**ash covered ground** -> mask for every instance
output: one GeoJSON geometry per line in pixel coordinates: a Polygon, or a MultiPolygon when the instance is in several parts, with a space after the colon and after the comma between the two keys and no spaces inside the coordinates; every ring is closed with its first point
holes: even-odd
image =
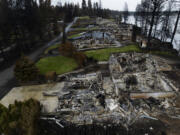
{"type": "MultiPolygon", "coordinates": [[[[46,96],[50,96],[54,95],[58,97],[58,105],[54,112],[56,116],[53,120],[56,121],[56,126],[60,126],[61,128],[65,128],[65,125],[77,125],[79,129],[85,128],[90,131],[95,128],[99,129],[99,133],[105,134],[109,130],[114,130],[117,132],[133,134],[165,134],[167,129],[167,121],[173,121],[173,119],[178,119],[180,114],[178,106],[179,88],[176,82],[172,80],[164,73],[172,70],[171,66],[166,63],[159,62],[152,56],[148,54],[136,53],[118,53],[116,54],[112,54],[107,65],[108,69],[100,70],[93,72],[66,76],[66,80],[64,82],[64,87],[56,93],[45,93],[46,96]]],[[[47,120],[48,118],[43,118],[47,120]]]]}

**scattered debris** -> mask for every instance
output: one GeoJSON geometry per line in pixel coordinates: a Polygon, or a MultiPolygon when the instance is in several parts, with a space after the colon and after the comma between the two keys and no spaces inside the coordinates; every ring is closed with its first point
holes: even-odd
{"type": "Polygon", "coordinates": [[[120,54],[112,54],[109,60],[109,68],[110,76],[103,76],[101,72],[78,75],[70,77],[71,79],[65,84],[64,91],[70,92],[64,95],[59,94],[59,106],[56,112],[61,114],[62,118],[69,122],[79,125],[88,124],[94,124],[92,123],[100,124],[108,122],[106,121],[111,121],[111,124],[120,124],[127,128],[137,121],[143,118],[157,120],[156,116],[162,113],[165,113],[172,116],[172,112],[176,112],[173,101],[177,96],[177,91],[173,88],[175,87],[168,78],[164,77],[162,73],[157,70],[158,66],[158,62],[150,55],[146,54],[134,53],[122,53],[120,54]]]}
{"type": "MultiPolygon", "coordinates": [[[[42,102],[46,109],[42,110],[48,114],[48,102],[44,102],[48,99],[50,100],[52,105],[54,103],[52,100],[56,99],[56,106],[50,111],[50,115],[49,120],[53,120],[58,125],[61,127],[65,127],[65,123],[69,123],[77,125],[90,125],[94,124],[99,125],[103,125],[108,123],[108,125],[119,125],[129,130],[130,127],[136,123],[142,120],[149,120],[158,121],[159,117],[158,116],[162,114],[165,114],[170,117],[179,117],[180,111],[178,107],[179,88],[162,72],[157,69],[161,66],[163,69],[163,64],[158,62],[154,57],[148,54],[138,53],[116,53],[111,55],[108,63],[109,67],[107,65],[105,70],[92,71],[87,73],[83,72],[84,73],[69,74],[64,81],[63,84],[56,85],[51,91],[46,90],[41,92],[42,93],[40,102],[42,102]],[[63,121],[63,124],[60,123],[63,121]]],[[[148,130],[154,131],[154,127],[150,126],[148,130]]],[[[31,92],[28,88],[28,92],[31,92]]],[[[3,99],[4,101],[8,100],[3,99]]]]}

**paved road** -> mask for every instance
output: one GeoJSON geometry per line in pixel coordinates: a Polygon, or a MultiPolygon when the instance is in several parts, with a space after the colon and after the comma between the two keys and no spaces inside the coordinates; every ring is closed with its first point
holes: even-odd
{"type": "MultiPolygon", "coordinates": [[[[14,65],[0,72],[0,99],[6,95],[12,88],[16,86],[17,83],[15,78],[14,77],[13,68],[14,70],[14,65]]],[[[61,39],[63,34],[61,33],[60,35],[53,40],[48,43],[44,46],[43,46],[32,53],[28,56],[28,57],[34,61],[38,59],[38,58],[43,52],[46,48],[57,43],[61,42],[61,39]]],[[[66,28],[66,32],[68,32],[72,26],[77,20],[78,18],[76,17],[73,22],[69,24],[66,28]]]]}

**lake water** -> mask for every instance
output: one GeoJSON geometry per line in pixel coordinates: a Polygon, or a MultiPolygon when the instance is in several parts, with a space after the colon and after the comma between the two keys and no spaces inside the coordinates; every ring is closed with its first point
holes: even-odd
{"type": "MultiPolygon", "coordinates": [[[[176,50],[180,50],[180,19],[179,21],[178,28],[173,42],[173,46],[176,50]]],[[[172,29],[174,29],[177,16],[171,16],[171,19],[172,29]]],[[[134,16],[129,16],[128,23],[133,24],[135,24],[135,20],[134,16]]],[[[161,26],[161,24],[159,24],[158,27],[159,29],[161,26]]],[[[170,39],[167,39],[167,41],[170,41],[170,39]]],[[[140,26],[140,24],[137,25],[140,26]]]]}

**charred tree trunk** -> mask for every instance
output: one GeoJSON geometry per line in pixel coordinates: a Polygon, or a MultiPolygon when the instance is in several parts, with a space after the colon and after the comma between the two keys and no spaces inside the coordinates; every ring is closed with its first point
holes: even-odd
{"type": "Polygon", "coordinates": [[[151,18],[150,28],[148,36],[148,45],[150,45],[150,42],[153,28],[155,16],[156,14],[156,7],[154,7],[152,14],[152,20],[151,18]]]}
{"type": "Polygon", "coordinates": [[[148,25],[148,19],[146,17],[145,22],[144,33],[146,37],[147,35],[147,31],[148,27],[147,29],[148,25]]]}
{"type": "Polygon", "coordinates": [[[173,43],[174,37],[176,33],[177,29],[180,16],[180,10],[179,10],[176,22],[174,30],[172,36],[171,41],[171,45],[173,43]]]}
{"type": "Polygon", "coordinates": [[[166,40],[164,35],[163,37],[163,32],[166,32],[167,31],[170,18],[170,13],[167,13],[169,14],[165,17],[168,17],[163,21],[165,21],[164,24],[162,31],[163,31],[161,35],[161,41],[165,42],[164,41],[166,40]]]}
{"type": "Polygon", "coordinates": [[[155,38],[156,36],[157,28],[159,20],[159,19],[158,15],[159,16],[158,14],[155,21],[155,26],[154,33],[153,37],[155,38]]]}

